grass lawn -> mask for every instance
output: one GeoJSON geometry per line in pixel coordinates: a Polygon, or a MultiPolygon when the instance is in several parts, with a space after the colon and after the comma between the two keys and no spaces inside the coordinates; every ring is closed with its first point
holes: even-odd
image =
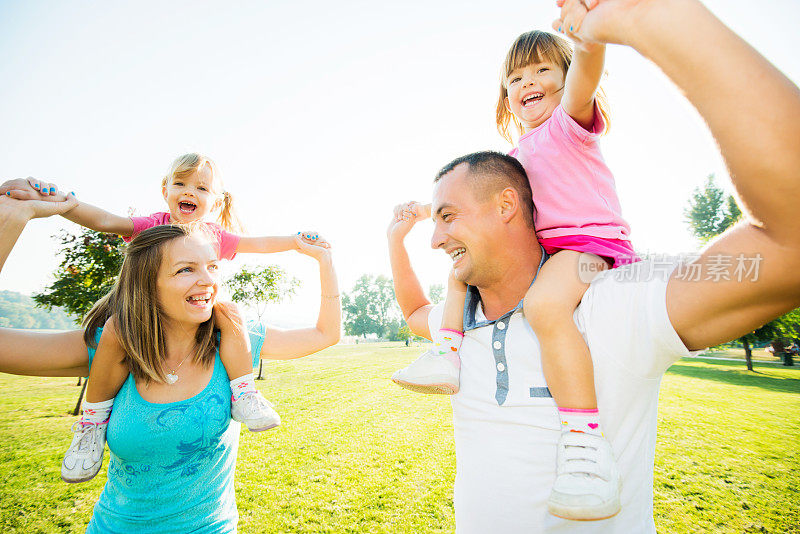
{"type": "MultiPolygon", "coordinates": [[[[266,381],[258,383],[269,399],[275,402],[284,422],[279,429],[260,434],[242,433],[237,472],[237,499],[242,533],[363,533],[432,533],[453,531],[452,486],[455,473],[451,417],[448,398],[414,395],[392,385],[385,377],[419,353],[419,347],[407,349],[396,343],[338,346],[299,361],[265,364],[266,381]]],[[[800,415],[800,369],[755,364],[757,373],[748,373],[740,363],[696,359],[677,362],[663,381],[659,418],[659,434],[655,471],[655,513],[658,532],[736,532],[800,533],[800,415]]],[[[59,479],[60,458],[71,439],[69,428],[75,417],[67,415],[79,394],[74,379],[0,376],[0,525],[5,533],[83,532],[105,481],[105,471],[89,483],[68,486],[59,479]]]]}
{"type": "MultiPolygon", "coordinates": [[[[744,349],[740,348],[727,348],[720,350],[710,350],[705,353],[709,356],[723,358],[732,358],[745,360],[745,356],[744,349]]],[[[760,361],[771,362],[781,364],[782,360],[776,357],[762,348],[757,349],[752,349],[752,355],[753,361],[760,361]]],[[[794,364],[796,365],[800,365],[800,360],[794,364]]]]}

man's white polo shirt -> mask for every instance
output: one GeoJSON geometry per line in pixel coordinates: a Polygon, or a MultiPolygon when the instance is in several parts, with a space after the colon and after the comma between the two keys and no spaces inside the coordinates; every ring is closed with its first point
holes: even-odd
{"type": "MultiPolygon", "coordinates": [[[[470,288],[465,309],[465,335],[460,353],[462,359],[460,392],[452,397],[457,466],[454,494],[457,534],[578,533],[617,534],[654,533],[653,506],[653,471],[657,424],[657,402],[661,378],[669,365],[689,353],[668,320],[665,295],[669,271],[654,273],[650,262],[641,262],[601,273],[591,284],[573,318],[590,347],[593,361],[598,405],[605,434],[611,443],[622,474],[621,512],[611,519],[591,522],[568,521],[551,516],[544,506],[555,478],[557,441],[561,432],[558,415],[542,374],[539,345],[519,306],[491,323],[482,314],[476,289],[470,288]]],[[[431,331],[438,330],[444,305],[436,305],[428,318],[431,331]]]]}

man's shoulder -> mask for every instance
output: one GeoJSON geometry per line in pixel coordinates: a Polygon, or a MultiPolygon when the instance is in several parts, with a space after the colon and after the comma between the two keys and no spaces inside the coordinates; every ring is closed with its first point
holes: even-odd
{"type": "Polygon", "coordinates": [[[666,308],[666,292],[670,277],[675,264],[664,265],[662,269],[651,260],[646,260],[600,273],[589,286],[575,314],[575,321],[588,343],[594,359],[603,354],[613,358],[638,374],[650,378],[659,376],[673,363],[689,353],[672,326],[666,308]]]}

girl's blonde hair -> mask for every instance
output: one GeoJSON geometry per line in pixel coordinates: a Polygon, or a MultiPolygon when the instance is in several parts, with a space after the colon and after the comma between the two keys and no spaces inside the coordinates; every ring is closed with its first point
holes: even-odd
{"type": "Polygon", "coordinates": [[[209,158],[197,153],[189,153],[180,156],[173,161],[168,172],[162,179],[162,188],[176,178],[185,178],[196,172],[202,167],[207,165],[212,173],[214,179],[219,185],[222,191],[218,193],[222,195],[222,207],[218,219],[218,223],[226,230],[233,233],[244,233],[244,228],[236,213],[234,206],[234,201],[232,195],[224,189],[221,176],[215,163],[209,158]]]}
{"type": "MultiPolygon", "coordinates": [[[[514,143],[509,128],[512,122],[521,136],[524,132],[521,123],[506,107],[505,101],[508,96],[507,79],[514,70],[525,67],[534,63],[548,62],[557,65],[566,74],[572,61],[573,51],[568,41],[556,35],[542,31],[534,30],[521,35],[514,41],[503,63],[500,82],[500,92],[496,110],[496,120],[498,131],[507,141],[514,143]]],[[[606,132],[610,123],[607,100],[602,88],[599,87],[595,97],[601,114],[606,124],[606,132]]]]}
{"type": "MultiPolygon", "coordinates": [[[[88,346],[97,347],[95,340],[97,329],[103,326],[109,318],[114,317],[117,337],[126,354],[124,362],[136,379],[147,382],[165,382],[166,368],[164,363],[167,357],[164,323],[157,295],[157,279],[164,255],[164,248],[167,243],[175,239],[189,236],[202,229],[196,225],[161,225],[143,231],[129,243],[121,271],[113,289],[95,304],[84,320],[84,340],[88,346]]],[[[195,339],[193,361],[206,367],[212,364],[218,347],[212,318],[200,324],[195,339]]]]}

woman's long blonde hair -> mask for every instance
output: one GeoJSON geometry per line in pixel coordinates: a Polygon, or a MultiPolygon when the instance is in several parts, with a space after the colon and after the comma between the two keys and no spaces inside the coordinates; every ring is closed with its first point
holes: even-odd
{"type": "Polygon", "coordinates": [[[176,158],[172,163],[168,172],[162,179],[162,188],[176,178],[184,178],[196,172],[202,167],[207,165],[212,173],[215,181],[222,190],[216,192],[222,196],[222,207],[218,219],[218,223],[226,230],[233,233],[244,233],[244,228],[236,212],[232,195],[227,191],[224,188],[221,176],[215,163],[209,158],[197,153],[187,153],[176,158]]]}
{"type": "MultiPolygon", "coordinates": [[[[505,101],[508,96],[507,79],[515,69],[522,68],[534,63],[549,62],[559,66],[566,75],[572,61],[573,51],[568,41],[556,35],[542,31],[534,30],[520,35],[514,42],[508,52],[502,67],[500,83],[500,91],[496,111],[496,122],[499,133],[509,142],[514,143],[509,129],[512,122],[521,136],[524,132],[523,127],[519,121],[506,107],[505,101]]],[[[608,102],[602,88],[598,88],[595,98],[606,125],[606,132],[610,123],[608,111],[608,102]]]]}
{"type": "MultiPolygon", "coordinates": [[[[97,347],[95,340],[97,329],[103,326],[110,317],[114,318],[118,340],[126,353],[124,362],[136,379],[148,382],[164,382],[166,373],[164,363],[167,357],[164,324],[157,293],[157,279],[164,255],[165,244],[175,239],[187,237],[200,229],[197,225],[161,225],[143,231],[130,242],[118,279],[110,292],[96,303],[84,320],[84,340],[88,346],[97,347]]],[[[204,366],[210,365],[214,360],[218,347],[212,318],[200,324],[196,335],[193,361],[204,366]]]]}

